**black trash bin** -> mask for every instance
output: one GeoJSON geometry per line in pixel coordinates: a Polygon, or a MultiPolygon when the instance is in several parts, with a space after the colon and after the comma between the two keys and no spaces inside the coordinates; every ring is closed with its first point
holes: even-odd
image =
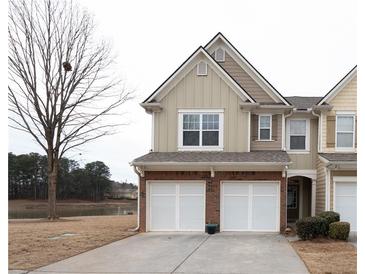
{"type": "Polygon", "coordinates": [[[215,234],[216,230],[217,230],[217,226],[219,225],[216,224],[206,224],[206,230],[208,234],[215,234]]]}

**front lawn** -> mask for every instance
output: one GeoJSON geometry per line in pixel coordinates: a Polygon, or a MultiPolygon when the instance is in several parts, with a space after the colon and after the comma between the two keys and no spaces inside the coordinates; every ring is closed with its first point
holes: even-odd
{"type": "Polygon", "coordinates": [[[135,234],[135,232],[129,232],[128,229],[135,228],[137,221],[136,215],[127,215],[123,216],[106,216],[84,217],[73,217],[63,218],[57,221],[52,222],[45,220],[9,220],[9,269],[18,269],[31,270],[66,258],[129,236],[135,234]]]}
{"type": "Polygon", "coordinates": [[[311,273],[356,273],[357,269],[357,252],[355,247],[349,243],[342,241],[320,238],[306,241],[297,241],[291,242],[291,244],[303,261],[311,273]]]}

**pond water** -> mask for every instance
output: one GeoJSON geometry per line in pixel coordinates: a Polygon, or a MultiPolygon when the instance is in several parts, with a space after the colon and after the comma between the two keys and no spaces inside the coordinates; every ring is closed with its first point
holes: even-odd
{"type": "MultiPolygon", "coordinates": [[[[136,204],[124,204],[120,205],[96,206],[87,207],[81,206],[58,206],[57,211],[60,217],[85,216],[92,216],[115,215],[119,215],[136,214],[137,211],[136,204]]],[[[32,208],[28,209],[24,208],[11,209],[9,206],[8,217],[10,219],[37,218],[47,218],[47,208],[32,208]]]]}

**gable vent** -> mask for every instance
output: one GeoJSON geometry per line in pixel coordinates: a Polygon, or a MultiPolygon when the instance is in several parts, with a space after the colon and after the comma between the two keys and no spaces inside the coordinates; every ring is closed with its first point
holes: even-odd
{"type": "Polygon", "coordinates": [[[224,62],[225,60],[225,51],[221,48],[220,47],[216,49],[215,54],[215,60],[218,62],[224,62]]]}
{"type": "Polygon", "coordinates": [[[207,74],[207,63],[203,61],[202,61],[198,63],[197,68],[197,75],[200,76],[206,76],[207,74]]]}

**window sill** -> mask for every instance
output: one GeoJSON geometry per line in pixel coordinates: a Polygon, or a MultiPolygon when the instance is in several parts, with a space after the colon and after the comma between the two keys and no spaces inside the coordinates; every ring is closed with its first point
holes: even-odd
{"type": "Polygon", "coordinates": [[[310,151],[306,150],[287,150],[287,153],[290,154],[310,154],[310,151]]]}
{"type": "Polygon", "coordinates": [[[177,151],[223,151],[223,147],[178,147],[177,151]]]}
{"type": "Polygon", "coordinates": [[[335,148],[335,152],[344,152],[351,153],[351,152],[353,153],[357,151],[355,148],[335,148]]]}
{"type": "Polygon", "coordinates": [[[254,140],[254,142],[274,142],[278,140],[276,140],[254,140]]]}

